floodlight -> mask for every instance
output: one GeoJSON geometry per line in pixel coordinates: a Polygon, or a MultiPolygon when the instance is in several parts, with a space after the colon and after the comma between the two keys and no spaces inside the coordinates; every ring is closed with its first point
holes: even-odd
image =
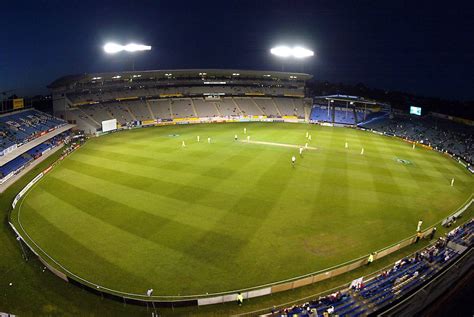
{"type": "Polygon", "coordinates": [[[292,54],[292,50],[290,47],[286,46],[279,46],[275,47],[270,50],[271,54],[281,57],[290,57],[292,54]]]}
{"type": "Polygon", "coordinates": [[[112,54],[117,53],[121,51],[122,51],[122,45],[121,45],[114,43],[106,43],[103,48],[106,53],[112,54]]]}
{"type": "Polygon", "coordinates": [[[305,48],[298,46],[293,48],[293,56],[296,58],[301,58],[310,57],[314,55],[314,52],[305,48]]]}
{"type": "Polygon", "coordinates": [[[124,50],[129,51],[127,52],[144,51],[151,50],[151,46],[150,46],[139,44],[132,43],[125,46],[124,45],[124,50]]]}
{"type": "Polygon", "coordinates": [[[123,51],[131,52],[151,50],[151,46],[141,44],[131,43],[126,45],[122,45],[115,43],[106,43],[103,48],[106,53],[110,54],[114,54],[123,51]]]}
{"type": "Polygon", "coordinates": [[[276,47],[275,47],[270,50],[271,54],[275,55],[279,57],[288,58],[288,57],[299,58],[304,58],[314,56],[314,52],[310,50],[300,46],[296,46],[292,48],[288,46],[278,46],[276,47]]]}

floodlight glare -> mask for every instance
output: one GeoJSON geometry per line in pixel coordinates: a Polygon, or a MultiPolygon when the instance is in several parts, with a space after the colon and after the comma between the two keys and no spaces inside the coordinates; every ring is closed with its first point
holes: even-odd
{"type": "Polygon", "coordinates": [[[114,43],[106,43],[103,48],[105,52],[111,54],[120,52],[122,50],[122,46],[118,44],[114,43]]]}
{"type": "Polygon", "coordinates": [[[300,46],[296,46],[292,48],[291,48],[287,46],[278,46],[276,47],[275,47],[270,50],[271,54],[275,55],[279,57],[288,58],[288,57],[301,58],[309,57],[314,56],[314,52],[300,46]]]}
{"type": "Polygon", "coordinates": [[[286,46],[279,46],[275,47],[270,50],[271,54],[281,57],[288,57],[292,55],[292,50],[290,47],[286,46]]]}
{"type": "Polygon", "coordinates": [[[310,50],[298,46],[293,48],[293,56],[296,58],[301,58],[310,57],[314,55],[314,52],[310,50]]]}
{"type": "Polygon", "coordinates": [[[126,45],[122,45],[115,43],[106,43],[103,48],[106,53],[110,54],[114,54],[123,51],[131,52],[151,50],[151,46],[144,45],[140,44],[131,43],[126,45]]]}

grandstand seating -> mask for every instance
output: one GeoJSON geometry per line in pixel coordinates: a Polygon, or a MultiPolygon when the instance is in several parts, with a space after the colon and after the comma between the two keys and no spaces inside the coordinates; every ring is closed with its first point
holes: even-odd
{"type": "Polygon", "coordinates": [[[166,99],[159,99],[157,100],[152,100],[148,101],[148,103],[156,119],[167,120],[165,119],[170,119],[172,118],[171,111],[171,105],[170,100],[166,99]]]}
{"type": "Polygon", "coordinates": [[[197,115],[200,117],[213,117],[219,115],[216,108],[216,104],[214,101],[206,100],[202,99],[204,98],[192,98],[193,102],[196,109],[197,115]]]}
{"type": "Polygon", "coordinates": [[[45,113],[33,109],[11,113],[0,117],[0,137],[1,135],[0,152],[3,156],[3,151],[13,146],[18,146],[50,130],[66,124],[66,122],[60,119],[51,116],[45,113]]]}
{"type": "Polygon", "coordinates": [[[266,116],[271,117],[277,117],[281,116],[281,114],[275,103],[275,101],[271,98],[253,98],[254,102],[256,103],[266,116]]]}
{"type": "Polygon", "coordinates": [[[437,118],[430,115],[421,118],[403,115],[395,115],[391,118],[386,116],[382,117],[377,120],[370,120],[370,114],[365,123],[361,124],[362,127],[405,138],[428,145],[443,151],[448,151],[462,158],[472,164],[474,161],[474,127],[454,122],[449,120],[437,118]]]}
{"type": "Polygon", "coordinates": [[[346,109],[344,108],[337,108],[337,106],[334,110],[334,122],[337,123],[348,124],[353,125],[356,123],[355,119],[354,110],[351,108],[346,109]]]}
{"type": "Polygon", "coordinates": [[[69,135],[69,131],[67,131],[55,136],[47,141],[40,144],[34,147],[0,167],[0,180],[12,172],[16,172],[22,169],[34,160],[42,156],[42,155],[56,146],[69,135]]]}
{"type": "Polygon", "coordinates": [[[263,115],[263,112],[259,109],[254,101],[250,98],[232,98],[235,102],[237,107],[239,108],[243,115],[263,115]]]}
{"type": "Polygon", "coordinates": [[[220,101],[216,103],[217,105],[218,112],[223,116],[238,116],[243,115],[237,106],[237,105],[233,99],[234,98],[227,97],[220,99],[220,101]]]}
{"type": "Polygon", "coordinates": [[[224,98],[211,99],[207,100],[203,98],[183,98],[119,101],[104,103],[81,105],[68,111],[67,115],[67,119],[79,124],[84,130],[88,130],[89,133],[93,133],[100,129],[102,121],[109,120],[115,117],[121,125],[125,125],[134,121],[163,120],[170,120],[174,118],[215,117],[226,117],[263,115],[268,117],[297,116],[304,119],[304,107],[302,99],[282,98],[256,97],[222,97],[224,98]]]}
{"type": "Polygon", "coordinates": [[[314,106],[312,109],[310,117],[310,120],[317,121],[329,122],[333,122],[332,117],[332,113],[330,112],[328,112],[328,110],[327,106],[314,106]]]}
{"type": "Polygon", "coordinates": [[[197,117],[195,113],[194,112],[192,101],[189,97],[184,99],[171,99],[170,102],[171,107],[173,116],[176,118],[188,118],[197,117]]]}

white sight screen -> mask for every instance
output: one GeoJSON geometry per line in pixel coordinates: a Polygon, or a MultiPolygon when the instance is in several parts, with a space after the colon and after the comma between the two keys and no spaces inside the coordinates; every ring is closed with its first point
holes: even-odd
{"type": "Polygon", "coordinates": [[[117,126],[117,121],[116,119],[112,119],[110,120],[102,121],[102,132],[106,132],[114,130],[116,130],[117,126]]]}
{"type": "Polygon", "coordinates": [[[421,114],[421,107],[418,107],[410,106],[410,114],[412,114],[420,116],[421,114]]]}

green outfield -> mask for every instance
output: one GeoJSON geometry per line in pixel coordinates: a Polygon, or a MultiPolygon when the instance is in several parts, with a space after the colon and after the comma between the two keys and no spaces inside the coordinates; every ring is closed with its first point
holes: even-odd
{"type": "Polygon", "coordinates": [[[414,234],[418,220],[423,219],[425,227],[435,223],[458,208],[473,194],[474,180],[467,170],[447,156],[392,138],[352,129],[324,127],[304,124],[262,123],[238,123],[232,124],[184,125],[130,130],[93,139],[59,164],[26,194],[12,214],[13,223],[36,244],[42,255],[47,254],[69,271],[93,283],[121,292],[144,294],[148,288],[154,288],[154,295],[193,295],[235,290],[283,280],[329,267],[367,254],[414,234]],[[301,158],[295,145],[305,145],[307,132],[313,136],[301,158]],[[291,163],[293,154],[297,158],[294,168],[291,163]],[[243,142],[248,134],[252,143],[243,142]],[[451,178],[455,178],[455,186],[450,186],[451,178]],[[233,140],[236,133],[240,141],[233,140]]]}

